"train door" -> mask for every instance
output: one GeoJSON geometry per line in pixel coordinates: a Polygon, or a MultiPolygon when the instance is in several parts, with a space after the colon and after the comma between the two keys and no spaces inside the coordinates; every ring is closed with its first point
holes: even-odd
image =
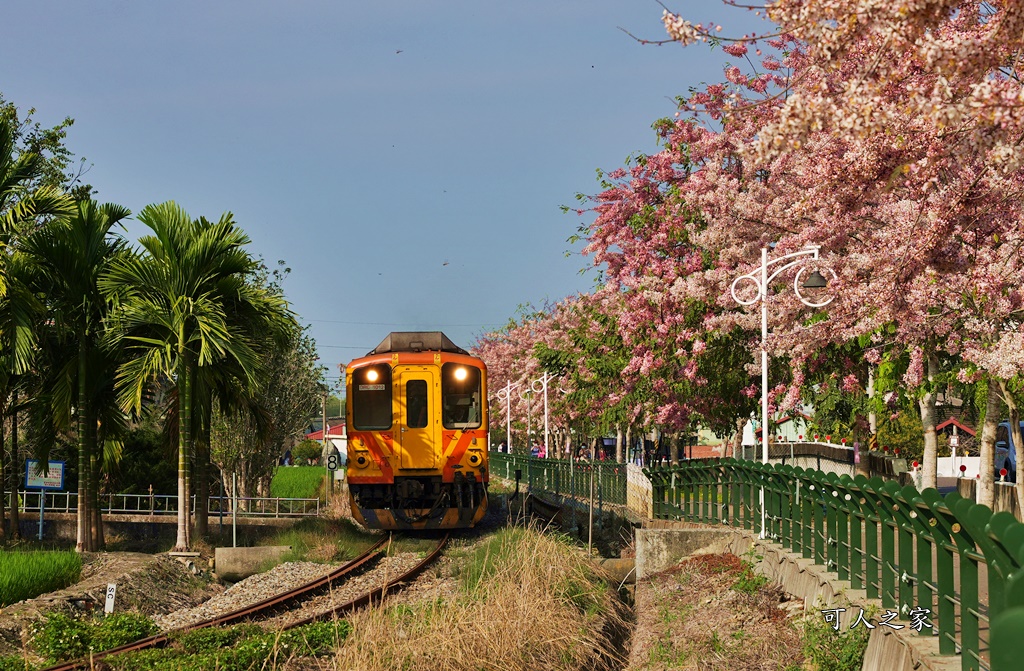
{"type": "Polygon", "coordinates": [[[438,408],[433,407],[436,397],[435,391],[436,379],[435,372],[428,368],[396,369],[396,381],[399,386],[400,417],[399,422],[399,463],[401,469],[438,469],[435,433],[437,429],[438,408]]]}

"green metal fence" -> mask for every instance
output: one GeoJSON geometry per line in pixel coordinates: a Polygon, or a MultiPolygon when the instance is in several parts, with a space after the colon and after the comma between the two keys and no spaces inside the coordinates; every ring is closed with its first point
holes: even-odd
{"type": "Polygon", "coordinates": [[[922,491],[878,478],[838,476],[805,469],[723,459],[644,471],[652,481],[654,517],[734,526],[761,532],[761,489],[765,500],[765,536],[836,574],[903,618],[924,613],[932,627],[920,626],[920,636],[938,635],[940,655],[961,654],[962,670],[1022,668],[1019,643],[1024,637],[1024,526],[1010,513],[997,513],[951,492],[942,498],[934,488],[922,491]]]}
{"type": "Polygon", "coordinates": [[[512,454],[490,452],[490,474],[508,480],[515,480],[515,470],[520,470],[522,484],[530,490],[542,491],[558,498],[584,500],[590,498],[591,476],[593,480],[595,503],[599,508],[606,504],[626,505],[626,465],[613,462],[595,462],[543,459],[512,454]]]}

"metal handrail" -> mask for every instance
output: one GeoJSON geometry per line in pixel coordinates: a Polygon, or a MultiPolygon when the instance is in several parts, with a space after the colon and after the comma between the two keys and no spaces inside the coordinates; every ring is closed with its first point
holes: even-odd
{"type": "Polygon", "coordinates": [[[707,462],[686,462],[674,467],[645,470],[652,482],[654,517],[731,525],[761,532],[759,489],[765,488],[765,537],[833,572],[872,599],[880,599],[883,608],[896,611],[903,620],[925,608],[932,628],[921,627],[920,636],[937,635],[940,655],[961,654],[962,669],[1001,668],[995,662],[1002,647],[1015,645],[1024,635],[1024,554],[1024,526],[1008,513],[996,513],[953,492],[942,498],[935,489],[922,490],[877,478],[841,476],[788,466],[724,459],[707,462]],[[1001,634],[1005,629],[1017,632],[1009,637],[1001,634]]]}
{"type": "MultiPolygon", "coordinates": [[[[237,497],[237,515],[252,517],[308,517],[319,516],[321,500],[310,498],[252,497],[237,497]]],[[[111,494],[101,497],[101,513],[106,514],[116,514],[162,516],[176,515],[178,510],[178,497],[174,495],[140,494],[111,494]]],[[[19,492],[19,510],[26,513],[38,513],[42,503],[46,512],[77,513],[77,492],[44,492],[28,490],[19,492]]],[[[232,498],[228,496],[209,496],[207,510],[209,514],[232,514],[232,498]]],[[[6,506],[11,507],[11,495],[8,491],[6,495],[6,506]]],[[[195,511],[195,496],[191,500],[195,511]]]]}
{"type": "Polygon", "coordinates": [[[533,457],[521,455],[491,452],[489,456],[491,474],[506,480],[514,480],[516,470],[520,470],[523,483],[531,489],[548,493],[561,500],[570,499],[582,502],[589,499],[591,471],[594,476],[595,503],[600,510],[604,504],[623,505],[627,504],[627,465],[611,461],[573,461],[533,457]]]}

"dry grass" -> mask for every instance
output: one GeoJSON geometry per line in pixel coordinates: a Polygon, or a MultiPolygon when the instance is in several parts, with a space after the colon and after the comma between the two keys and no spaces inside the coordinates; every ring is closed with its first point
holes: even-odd
{"type": "Polygon", "coordinates": [[[636,609],[638,614],[637,633],[633,641],[629,671],[656,671],[683,669],[746,671],[776,671],[801,668],[803,662],[800,633],[779,605],[786,597],[779,587],[753,580],[748,566],[733,554],[695,556],[638,586],[636,609]]]}
{"type": "Polygon", "coordinates": [[[340,647],[334,662],[335,669],[443,671],[516,670],[597,670],[617,668],[623,661],[617,645],[626,629],[626,611],[608,584],[599,577],[583,555],[565,543],[532,530],[506,529],[489,538],[458,561],[460,586],[456,596],[365,611],[350,618],[354,631],[340,647]]]}

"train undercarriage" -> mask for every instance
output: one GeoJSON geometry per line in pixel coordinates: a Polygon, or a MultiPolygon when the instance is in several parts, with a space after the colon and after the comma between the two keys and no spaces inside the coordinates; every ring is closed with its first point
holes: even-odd
{"type": "Polygon", "coordinates": [[[366,527],[388,529],[420,529],[470,527],[476,524],[485,514],[487,503],[486,483],[479,481],[473,473],[466,474],[456,473],[452,483],[443,483],[441,476],[395,476],[393,484],[349,484],[353,515],[366,527]]]}

